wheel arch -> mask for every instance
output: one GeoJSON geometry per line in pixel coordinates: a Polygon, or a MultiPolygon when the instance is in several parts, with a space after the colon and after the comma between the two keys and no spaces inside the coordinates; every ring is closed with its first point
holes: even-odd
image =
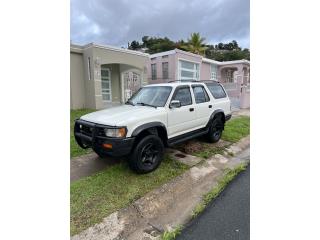
{"type": "Polygon", "coordinates": [[[167,138],[168,140],[167,131],[165,125],[161,122],[149,122],[151,123],[146,123],[139,126],[134,129],[131,136],[136,138],[136,142],[146,135],[155,135],[159,136],[165,146],[167,146],[167,138]]]}
{"type": "Polygon", "coordinates": [[[225,114],[223,110],[221,109],[216,109],[211,115],[207,124],[207,127],[209,127],[212,122],[216,117],[221,116],[221,118],[223,121],[224,124],[225,122],[225,114]]]}

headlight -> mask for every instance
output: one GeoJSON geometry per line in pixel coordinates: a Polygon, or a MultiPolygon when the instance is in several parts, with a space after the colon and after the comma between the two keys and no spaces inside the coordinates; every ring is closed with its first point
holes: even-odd
{"type": "Polygon", "coordinates": [[[104,131],[106,136],[109,137],[115,137],[119,138],[127,136],[126,135],[126,129],[124,128],[105,128],[104,131]]]}

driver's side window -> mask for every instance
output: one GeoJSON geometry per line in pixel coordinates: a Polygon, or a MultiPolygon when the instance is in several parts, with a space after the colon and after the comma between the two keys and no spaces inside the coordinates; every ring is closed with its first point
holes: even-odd
{"type": "Polygon", "coordinates": [[[192,103],[192,99],[190,89],[189,87],[185,87],[177,89],[172,99],[173,100],[179,100],[181,104],[181,106],[191,105],[192,103]]]}

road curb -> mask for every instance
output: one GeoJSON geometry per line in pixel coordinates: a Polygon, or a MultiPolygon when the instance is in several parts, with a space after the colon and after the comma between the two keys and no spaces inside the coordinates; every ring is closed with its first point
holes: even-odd
{"type": "Polygon", "coordinates": [[[232,169],[241,163],[248,162],[248,159],[242,159],[237,157],[238,154],[250,146],[250,136],[248,136],[233,144],[226,149],[223,154],[217,154],[210,158],[192,167],[187,171],[173,180],[150,192],[133,203],[129,206],[113,213],[107,217],[100,223],[95,225],[72,237],[71,240],[120,240],[124,239],[129,240],[142,239],[146,240],[159,239],[162,231],[169,230],[178,225],[184,224],[191,219],[193,210],[197,204],[201,202],[203,195],[212,189],[223,175],[226,169],[232,169]]]}

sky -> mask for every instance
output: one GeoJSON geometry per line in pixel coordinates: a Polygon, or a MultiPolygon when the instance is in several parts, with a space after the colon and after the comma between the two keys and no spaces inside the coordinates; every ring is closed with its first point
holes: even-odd
{"type": "Polygon", "coordinates": [[[242,48],[250,48],[250,0],[130,0],[71,0],[71,13],[70,26],[71,42],[77,44],[86,44],[92,42],[99,44],[113,45],[119,47],[127,47],[128,43],[134,40],[140,40],[144,36],[167,37],[174,41],[182,39],[187,40],[191,33],[198,32],[206,39],[205,42],[209,44],[215,44],[219,42],[228,42],[235,39],[242,48]]]}

